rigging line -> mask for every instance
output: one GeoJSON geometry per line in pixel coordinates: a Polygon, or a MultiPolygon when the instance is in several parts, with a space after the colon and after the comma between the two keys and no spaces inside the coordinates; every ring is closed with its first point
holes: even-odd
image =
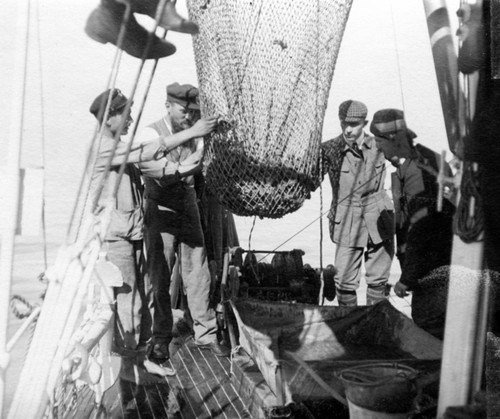
{"type": "Polygon", "coordinates": [[[39,1],[36,2],[35,14],[38,50],[39,83],[40,101],[41,133],[41,144],[42,148],[41,157],[41,164],[44,171],[42,182],[42,212],[41,216],[42,220],[42,233],[43,247],[44,269],[45,271],[48,267],[47,244],[46,213],[46,202],[45,198],[46,184],[46,178],[45,174],[46,164],[46,131],[44,97],[44,83],[41,40],[40,19],[39,1]]]}
{"type": "MultiPolygon", "coordinates": [[[[160,59],[154,59],[154,64],[151,70],[147,84],[146,89],[142,98],[139,110],[132,132],[131,139],[127,145],[127,149],[124,161],[121,165],[120,168],[113,192],[113,197],[117,196],[119,185],[123,176],[127,163],[127,159],[137,132],[138,128],[149,93],[159,60],[160,59]]],[[[137,84],[141,74],[155,35],[156,30],[158,27],[160,19],[165,7],[167,0],[161,0],[157,7],[155,18],[155,25],[151,32],[149,32],[146,46],[143,52],[143,56],[141,58],[141,63],[136,82],[137,84]]],[[[163,36],[165,38],[168,30],[165,30],[163,36]]],[[[136,93],[134,89],[132,96],[136,93]]],[[[123,120],[121,124],[125,124],[123,120]]]]}
{"type": "MultiPolygon", "coordinates": [[[[261,258],[258,262],[260,262],[267,256],[272,253],[276,251],[285,244],[304,231],[329,212],[328,210],[320,214],[320,216],[316,218],[295,233],[276,247],[261,258]]],[[[379,172],[377,172],[370,178],[365,182],[357,187],[352,189],[350,193],[338,201],[337,204],[338,205],[343,202],[349,198],[357,191],[369,183],[378,176],[382,174],[386,169],[385,165],[379,172]]]]}
{"type": "MultiPolygon", "coordinates": [[[[128,101],[123,112],[125,116],[131,111],[132,101],[136,92],[138,84],[148,53],[153,41],[158,23],[167,0],[161,0],[158,6],[155,18],[155,25],[153,30],[149,31],[146,45],[144,50],[136,77],[134,81],[131,93],[128,101]]],[[[104,174],[100,182],[91,207],[92,212],[96,211],[105,184],[108,180],[112,164],[111,164],[116,152],[120,139],[121,135],[126,123],[126,118],[122,118],[121,122],[113,138],[114,142],[112,150],[106,164],[104,174]]],[[[119,172],[113,195],[115,198],[120,180],[124,172],[133,142],[133,138],[127,143],[127,147],[122,164],[120,166],[119,172]]],[[[130,5],[127,4],[127,9],[130,9],[130,5]]],[[[143,103],[141,107],[145,107],[143,103]]]]}
{"type": "MultiPolygon", "coordinates": [[[[91,143],[87,153],[86,161],[79,186],[74,206],[71,215],[67,233],[66,241],[69,242],[71,230],[75,222],[77,208],[79,203],[83,202],[78,222],[78,229],[80,231],[83,217],[89,197],[90,191],[90,180],[86,190],[85,197],[81,200],[83,187],[87,178],[92,176],[95,170],[97,160],[96,157],[97,151],[100,147],[103,136],[103,127],[97,120],[96,122],[91,143]]],[[[107,82],[105,90],[115,86],[122,54],[122,50],[117,48],[114,58],[110,75],[107,82]]],[[[108,96],[104,113],[103,120],[108,117],[111,101],[111,91],[109,96],[108,96]]]]}
{"type": "Polygon", "coordinates": [[[395,21],[392,0],[388,0],[391,14],[392,25],[394,42],[396,53],[396,59],[397,61],[400,90],[400,94],[403,111],[405,113],[405,103],[403,87],[401,67],[399,50],[397,33],[396,28],[396,23],[395,21]]]}
{"type": "MultiPolygon", "coordinates": [[[[81,201],[81,196],[87,176],[91,176],[95,170],[96,160],[95,156],[102,140],[104,126],[97,121],[96,122],[91,144],[88,151],[85,166],[79,186],[76,199],[71,214],[65,241],[69,242],[73,225],[75,221],[78,205],[81,201]],[[92,170],[90,168],[92,162],[92,170]],[[96,142],[98,143],[96,148],[96,142]]],[[[118,37],[116,50],[113,61],[112,68],[105,90],[115,86],[121,59],[122,53],[121,47],[124,41],[126,30],[126,26],[131,14],[131,8],[127,7],[123,16],[118,37]]],[[[90,184],[88,184],[78,223],[78,229],[81,228],[82,221],[90,191],[90,184]]],[[[103,120],[107,119],[111,103],[111,92],[107,99],[103,120]]]]}
{"type": "MultiPolygon", "coordinates": [[[[318,301],[319,306],[324,304],[324,284],[323,261],[323,218],[321,215],[323,212],[323,192],[322,181],[320,184],[320,206],[319,210],[320,215],[319,220],[319,228],[320,232],[319,249],[320,275],[320,289],[318,301]]],[[[320,179],[323,179],[324,175],[323,160],[323,155],[322,148],[320,142],[319,151],[319,159],[320,179]]],[[[318,117],[317,113],[319,108],[318,103],[319,99],[319,83],[317,78],[316,102],[316,118],[318,117]]],[[[319,28],[319,18],[320,14],[319,9],[319,2],[317,2],[317,10],[318,14],[317,17],[318,21],[317,24],[317,28],[319,28]]],[[[318,70],[320,59],[318,55],[316,61],[317,67],[317,77],[319,73],[319,68],[318,70]]],[[[319,47],[317,51],[318,54],[319,47]]],[[[319,33],[318,36],[319,39],[319,33]]]]}
{"type": "MultiPolygon", "coordinates": [[[[248,246],[248,250],[251,250],[251,239],[252,235],[256,222],[256,216],[254,216],[254,217],[251,229],[249,233],[248,246]]],[[[259,260],[259,262],[266,257],[264,256],[263,258],[259,260]]]]}
{"type": "MultiPolygon", "coordinates": [[[[318,78],[319,72],[320,62],[319,51],[319,47],[317,47],[316,52],[317,53],[316,60],[317,69],[316,78],[317,85],[316,94],[316,118],[318,118],[318,109],[320,109],[319,102],[319,91],[320,91],[318,78]]],[[[323,218],[320,216],[320,250],[319,254],[320,258],[320,272],[324,271],[323,270],[323,218]]],[[[320,141],[319,148],[319,159],[320,179],[323,179],[324,175],[323,160],[323,154],[321,145],[320,141]]],[[[320,215],[323,213],[323,189],[320,183],[320,215]]],[[[319,32],[319,27],[320,16],[319,1],[317,3],[317,27],[319,32]]],[[[318,38],[320,37],[318,32],[318,38]]]]}

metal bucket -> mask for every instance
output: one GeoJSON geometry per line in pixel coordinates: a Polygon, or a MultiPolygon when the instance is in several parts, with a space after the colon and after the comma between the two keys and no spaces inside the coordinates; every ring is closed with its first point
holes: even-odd
{"type": "Polygon", "coordinates": [[[412,408],[413,402],[417,394],[415,379],[418,373],[412,368],[398,363],[374,363],[361,365],[343,370],[339,375],[344,385],[350,412],[351,419],[378,418],[404,418],[412,408]]]}

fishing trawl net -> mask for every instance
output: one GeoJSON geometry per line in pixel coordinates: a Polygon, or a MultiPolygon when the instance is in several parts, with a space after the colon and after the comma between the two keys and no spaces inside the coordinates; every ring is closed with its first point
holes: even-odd
{"type": "Polygon", "coordinates": [[[195,58],[198,76],[202,114],[220,116],[224,121],[206,142],[204,170],[208,187],[229,210],[238,215],[277,218],[299,209],[312,190],[319,183],[319,154],[324,116],[336,60],[352,0],[187,0],[189,15],[200,27],[200,33],[193,38],[195,58]]]}

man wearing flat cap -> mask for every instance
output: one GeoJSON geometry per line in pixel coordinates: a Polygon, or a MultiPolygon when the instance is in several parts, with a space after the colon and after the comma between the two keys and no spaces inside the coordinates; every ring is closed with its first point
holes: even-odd
{"type": "Polygon", "coordinates": [[[90,194],[93,214],[107,214],[106,209],[110,211],[109,227],[107,229],[103,246],[107,259],[119,269],[123,283],[113,288],[116,301],[117,325],[114,331],[114,350],[132,362],[138,362],[149,372],[165,376],[169,372],[141,358],[139,349],[141,334],[141,299],[138,291],[142,280],[139,274],[143,242],[143,226],[142,187],[140,173],[134,163],[153,161],[162,157],[169,150],[199,136],[210,132],[214,124],[203,121],[191,128],[174,135],[161,133],[140,144],[130,144],[121,140],[121,136],[127,134],[129,127],[133,120],[130,115],[132,104],[119,89],[109,89],[96,97],[89,109],[99,122],[102,134],[90,184],[90,194]],[[121,179],[119,174],[122,164],[126,164],[121,179]],[[109,174],[105,172],[110,162],[109,174]]]}
{"type": "MultiPolygon", "coordinates": [[[[453,233],[452,228],[454,209],[452,192],[444,195],[441,211],[437,211],[438,193],[437,175],[440,169],[440,155],[421,144],[414,144],[416,134],[407,127],[403,111],[390,108],[380,110],[375,113],[370,128],[371,132],[376,136],[377,147],[396,168],[396,172],[392,174],[391,184],[395,208],[396,222],[397,256],[400,262],[402,274],[394,289],[397,296],[404,297],[412,290],[412,317],[416,324],[438,338],[443,339],[446,304],[447,282],[451,260],[453,233]]],[[[449,165],[445,162],[444,175],[451,178],[452,173],[449,165]]]]}
{"type": "Polygon", "coordinates": [[[332,241],[336,244],[335,265],[337,271],[334,277],[339,305],[344,306],[357,305],[357,295],[356,291],[359,287],[363,258],[365,263],[365,277],[367,284],[366,305],[374,304],[386,298],[385,293],[394,252],[394,220],[392,200],[384,189],[385,171],[384,155],[376,148],[375,139],[364,132],[367,121],[367,106],[361,102],[354,100],[349,100],[342,103],[339,108],[339,117],[342,131],[341,135],[322,144],[323,173],[328,173],[332,188],[332,200],[329,216],[330,234],[332,241]]]}
{"type": "MultiPolygon", "coordinates": [[[[209,307],[211,281],[199,209],[196,195],[194,174],[201,172],[202,142],[194,140],[170,151],[162,161],[139,165],[144,177],[146,190],[145,195],[145,233],[149,275],[153,287],[152,296],[154,310],[153,327],[153,339],[150,359],[160,364],[169,358],[169,345],[172,339],[172,315],[169,289],[174,266],[177,260],[186,294],[189,310],[192,318],[195,343],[202,349],[210,349],[216,356],[228,356],[229,350],[218,343],[215,311],[209,307]],[[162,179],[158,179],[158,170],[167,175],[162,179]]],[[[199,94],[197,88],[189,84],[174,83],[167,86],[166,113],[163,118],[148,126],[142,134],[142,138],[181,132],[189,128],[200,117],[199,94]]]]}

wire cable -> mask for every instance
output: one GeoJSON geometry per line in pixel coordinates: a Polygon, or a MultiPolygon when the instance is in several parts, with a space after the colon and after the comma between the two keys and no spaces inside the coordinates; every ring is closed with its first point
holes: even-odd
{"type": "MultiPolygon", "coordinates": [[[[278,245],[272,250],[261,258],[258,262],[262,261],[265,257],[272,253],[276,251],[291,240],[297,236],[323,217],[330,211],[328,210],[323,212],[316,218],[306,225],[280,244],[278,245]]],[[[370,178],[365,182],[361,184],[357,187],[352,189],[350,193],[338,201],[337,204],[338,205],[343,202],[349,198],[357,191],[362,188],[369,183],[375,178],[383,173],[386,169],[385,165],[379,172],[377,172],[370,178]]]]}
{"type": "Polygon", "coordinates": [[[39,2],[36,2],[35,14],[36,18],[36,34],[38,50],[38,63],[39,81],[40,103],[41,131],[41,166],[44,172],[42,187],[42,232],[43,248],[44,270],[47,270],[48,266],[47,245],[46,211],[46,202],[45,198],[46,184],[46,178],[45,174],[46,164],[46,139],[45,106],[44,83],[44,78],[42,57],[41,38],[39,2]]]}

